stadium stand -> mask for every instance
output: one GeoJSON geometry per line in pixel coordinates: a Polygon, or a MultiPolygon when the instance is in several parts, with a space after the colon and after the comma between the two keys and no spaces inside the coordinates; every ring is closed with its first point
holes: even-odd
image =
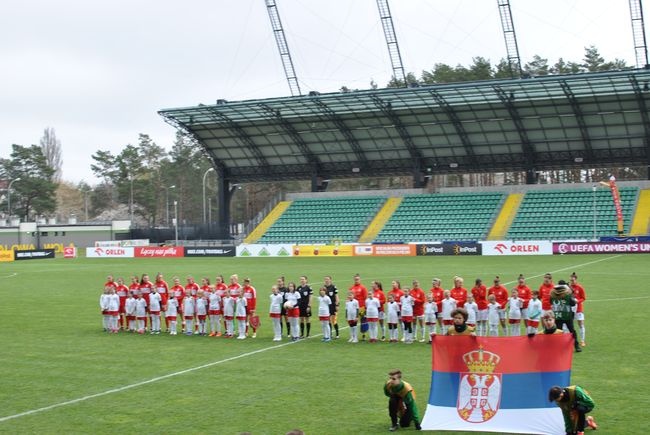
{"type": "MultiPolygon", "coordinates": [[[[529,191],[525,195],[507,235],[507,239],[515,240],[548,239],[592,239],[595,231],[596,237],[617,235],[616,213],[610,189],[599,189],[595,192],[589,189],[568,189],[549,191],[529,191]]],[[[619,189],[623,211],[625,234],[629,232],[639,191],[638,187],[623,187],[619,189]]]]}
{"type": "Polygon", "coordinates": [[[357,242],[360,236],[386,201],[387,197],[375,196],[365,197],[309,199],[296,199],[257,242],[260,243],[328,243],[334,241],[346,243],[357,242]]]}
{"type": "Polygon", "coordinates": [[[382,243],[399,242],[480,240],[485,238],[506,195],[500,192],[488,193],[440,194],[413,195],[405,196],[402,202],[374,241],[382,243]]]}

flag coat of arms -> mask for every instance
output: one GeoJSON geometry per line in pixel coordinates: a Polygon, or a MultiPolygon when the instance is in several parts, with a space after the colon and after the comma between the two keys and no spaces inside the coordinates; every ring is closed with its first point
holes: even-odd
{"type": "Polygon", "coordinates": [[[421,427],[426,430],[453,430],[493,432],[545,434],[565,434],[562,412],[554,403],[548,401],[548,391],[553,385],[569,386],[573,348],[573,340],[571,334],[556,334],[515,337],[434,336],[432,347],[432,377],[430,395],[421,427]]]}

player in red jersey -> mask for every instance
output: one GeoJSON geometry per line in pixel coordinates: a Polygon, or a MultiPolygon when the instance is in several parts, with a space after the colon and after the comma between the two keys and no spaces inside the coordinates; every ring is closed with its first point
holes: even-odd
{"type": "Polygon", "coordinates": [[[256,315],[256,305],[257,299],[256,290],[251,284],[251,278],[244,278],[244,284],[241,291],[246,302],[246,314],[247,320],[246,329],[246,333],[248,336],[248,331],[249,325],[253,330],[252,338],[256,338],[257,327],[255,322],[251,323],[251,318],[256,315]]]}
{"type": "Polygon", "coordinates": [[[141,278],[139,288],[141,294],[143,298],[146,302],[146,312],[147,314],[145,320],[145,331],[147,327],[147,322],[150,322],[149,314],[150,300],[150,295],[154,287],[153,283],[150,280],[149,274],[144,273],[141,278]]]}
{"type": "Polygon", "coordinates": [[[432,278],[432,287],[429,291],[433,299],[437,306],[437,321],[439,330],[442,330],[442,301],[444,298],[444,290],[441,285],[441,280],[438,278],[432,278]]]}
{"type": "Polygon", "coordinates": [[[543,278],[543,282],[539,288],[539,297],[542,303],[542,310],[543,312],[552,310],[550,299],[550,295],[555,286],[553,282],[551,273],[546,273],[543,278]]]}
{"type": "MultiPolygon", "coordinates": [[[[190,296],[196,301],[200,287],[191,274],[186,277],[185,294],[186,296],[190,296]]],[[[198,323],[196,320],[196,313],[194,313],[193,325],[194,325],[195,332],[198,331],[198,323]]],[[[183,331],[187,333],[192,331],[183,331]]],[[[185,325],[185,320],[182,324],[185,325]]]]}
{"type": "Polygon", "coordinates": [[[454,287],[450,291],[451,298],[455,300],[457,304],[457,308],[463,308],[465,303],[467,302],[467,293],[468,295],[467,289],[463,287],[464,281],[462,277],[456,276],[454,279],[454,287]]]}
{"type": "Polygon", "coordinates": [[[135,275],[131,277],[131,282],[129,287],[129,291],[134,295],[134,297],[141,294],[139,286],[140,284],[139,277],[135,275]]]}
{"type": "Polygon", "coordinates": [[[381,282],[377,281],[372,281],[372,293],[373,297],[378,299],[380,303],[379,308],[379,325],[381,329],[381,340],[385,342],[385,335],[384,322],[385,314],[384,309],[386,302],[386,297],[383,290],[383,286],[381,282]]]}
{"type": "Polygon", "coordinates": [[[532,297],[531,290],[527,285],[525,281],[525,277],[521,273],[518,278],[518,285],[513,289],[517,290],[519,299],[523,299],[521,313],[525,324],[528,319],[528,307],[531,297],[532,297]]]}
{"type": "Polygon", "coordinates": [[[186,279],[185,291],[186,295],[189,295],[196,299],[198,291],[200,290],[198,283],[196,283],[193,277],[194,276],[188,275],[186,279]]]}
{"type": "Polygon", "coordinates": [[[584,317],[583,304],[586,299],[586,295],[584,287],[578,283],[578,278],[575,272],[570,275],[570,286],[573,292],[573,295],[576,300],[577,304],[576,305],[575,318],[577,321],[579,329],[580,345],[584,347],[585,345],[585,330],[584,317]]]}
{"type": "Polygon", "coordinates": [[[487,326],[488,304],[487,297],[487,287],[483,283],[481,279],[477,278],[475,281],[475,286],[471,289],[471,293],[477,305],[478,311],[476,333],[479,336],[487,336],[488,329],[487,326]]]}
{"type": "MultiPolygon", "coordinates": [[[[355,274],[353,278],[353,285],[348,289],[354,294],[354,299],[358,302],[359,306],[359,311],[361,319],[365,316],[365,301],[368,296],[368,291],[366,287],[361,283],[361,279],[359,274],[355,274]]],[[[362,333],[362,341],[365,340],[365,333],[362,333]]]]}
{"type": "MultiPolygon", "coordinates": [[[[163,278],[163,274],[159,272],[156,276],[155,279],[154,285],[157,291],[161,298],[160,303],[162,311],[166,311],[167,304],[169,299],[169,288],[167,282],[163,278]]],[[[166,332],[170,331],[169,330],[169,321],[165,315],[166,332]]]]}
{"type": "Polygon", "coordinates": [[[210,279],[207,277],[203,277],[201,280],[201,284],[200,288],[204,293],[204,297],[206,297],[207,298],[212,291],[212,288],[210,284],[210,279]]]}
{"type": "Polygon", "coordinates": [[[234,274],[230,276],[230,283],[228,286],[228,291],[231,297],[236,298],[238,297],[241,289],[241,286],[238,281],[238,274],[234,274]]]}
{"type": "Polygon", "coordinates": [[[392,288],[391,289],[388,293],[388,295],[392,295],[395,302],[399,304],[401,299],[404,295],[404,293],[401,289],[401,285],[399,281],[395,280],[393,280],[391,284],[392,288]]]}
{"type": "Polygon", "coordinates": [[[501,285],[499,276],[496,276],[494,280],[494,285],[488,289],[488,295],[494,295],[496,301],[499,305],[499,311],[498,309],[499,319],[500,323],[504,331],[504,335],[506,333],[505,312],[505,308],[509,298],[509,292],[505,286],[501,285]]]}
{"type": "Polygon", "coordinates": [[[419,280],[412,280],[412,287],[410,291],[410,296],[414,299],[413,310],[413,315],[416,320],[414,330],[414,337],[417,341],[418,331],[418,326],[421,332],[421,336],[420,342],[424,342],[426,338],[426,333],[424,319],[424,304],[426,301],[426,296],[420,285],[419,280]]]}
{"type": "MultiPolygon", "coordinates": [[[[175,299],[177,303],[177,310],[178,314],[182,320],[182,332],[184,332],[184,326],[185,324],[183,314],[183,306],[182,302],[185,296],[185,291],[183,287],[180,282],[180,278],[175,275],[172,279],[173,286],[170,290],[171,297],[175,299]]],[[[174,334],[178,331],[170,331],[174,334]]]]}
{"type": "Polygon", "coordinates": [[[361,279],[359,273],[353,276],[354,283],[349,289],[354,295],[354,299],[356,299],[359,305],[359,309],[365,308],[365,301],[368,296],[368,291],[366,287],[361,283],[361,279]]]}
{"type": "Polygon", "coordinates": [[[118,285],[114,280],[114,279],[113,275],[108,275],[106,279],[106,283],[104,284],[104,288],[109,287],[113,287],[111,288],[116,289],[118,285]]]}
{"type": "Polygon", "coordinates": [[[117,281],[117,285],[115,289],[116,294],[119,298],[119,309],[118,313],[119,315],[120,329],[124,330],[127,325],[126,318],[126,312],[125,308],[127,299],[129,294],[129,289],[124,284],[124,280],[122,277],[118,277],[117,281]]]}

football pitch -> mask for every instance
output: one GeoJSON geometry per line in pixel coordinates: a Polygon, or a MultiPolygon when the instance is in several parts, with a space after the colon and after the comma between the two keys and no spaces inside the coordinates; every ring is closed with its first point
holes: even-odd
{"type": "MultiPolygon", "coordinates": [[[[645,413],[650,407],[650,382],[646,378],[650,345],[646,336],[650,295],[650,255],[613,255],[514,257],[306,258],[149,259],[92,259],[24,261],[0,264],[0,433],[157,433],[282,434],[297,427],[309,434],[363,434],[386,433],[390,423],[382,387],[389,369],[398,367],[415,389],[421,414],[426,409],[431,377],[431,352],[428,344],[347,343],[348,329],[341,330],[341,339],[322,344],[318,317],[312,318],[312,338],[294,343],[272,341],[272,329],[268,314],[268,294],[278,275],[297,282],[300,275],[307,275],[315,291],[325,275],[332,276],[343,300],[356,272],[368,288],[372,280],[382,281],[386,292],[395,278],[407,286],[416,278],[427,291],[433,277],[440,277],[447,289],[454,275],[464,276],[467,289],[478,276],[488,283],[498,274],[510,289],[521,272],[532,289],[538,287],[545,272],[552,272],[556,282],[576,272],[588,295],[585,306],[587,333],[585,351],[574,356],[572,382],[588,388],[597,404],[593,414],[599,423],[601,434],[646,433],[645,413]],[[161,271],[169,283],[174,275],[199,278],[238,273],[241,279],[249,276],[258,293],[258,310],[263,324],[256,339],[234,340],[197,336],[110,334],[103,333],[98,301],[106,275],[125,276],[146,273],[152,276],[161,271]]],[[[398,432],[415,431],[412,427],[398,432]]]]}

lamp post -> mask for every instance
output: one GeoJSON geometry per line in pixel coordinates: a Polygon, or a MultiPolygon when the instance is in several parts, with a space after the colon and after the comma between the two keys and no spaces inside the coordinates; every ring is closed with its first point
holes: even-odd
{"type": "Polygon", "coordinates": [[[214,171],[214,167],[210,167],[212,168],[207,169],[203,175],[202,187],[203,189],[203,224],[206,224],[206,218],[207,220],[206,213],[206,186],[205,181],[206,183],[206,178],[209,172],[214,171]]]}
{"type": "Polygon", "coordinates": [[[165,222],[168,227],[170,223],[169,203],[169,189],[172,189],[176,187],[175,185],[171,185],[171,186],[165,188],[166,190],[166,220],[165,222]]]}
{"type": "Polygon", "coordinates": [[[175,246],[178,246],[178,213],[177,204],[178,204],[177,200],[174,200],[174,226],[175,242],[175,246]]]}
{"type": "Polygon", "coordinates": [[[17,178],[12,180],[9,184],[7,189],[8,209],[8,216],[10,220],[11,218],[11,188],[14,182],[19,181],[22,179],[19,177],[17,178]]]}
{"type": "Polygon", "coordinates": [[[133,177],[129,177],[130,183],[130,192],[129,207],[130,221],[130,225],[133,226],[133,205],[134,207],[133,198],[133,177]]]}

